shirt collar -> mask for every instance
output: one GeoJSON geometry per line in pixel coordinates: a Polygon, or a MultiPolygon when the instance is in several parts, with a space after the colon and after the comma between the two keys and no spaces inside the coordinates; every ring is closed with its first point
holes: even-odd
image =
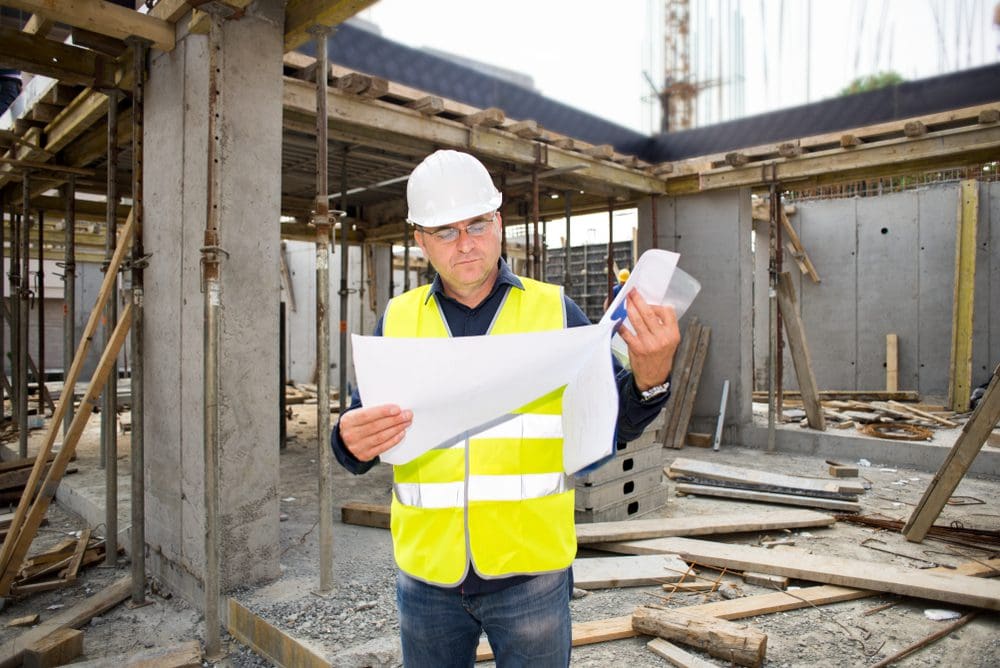
{"type": "MultiPolygon", "coordinates": [[[[490,293],[491,296],[500,286],[508,285],[519,289],[524,290],[523,284],[519,277],[512,271],[506,261],[501,257],[498,261],[499,272],[495,283],[490,293]]],[[[426,299],[425,300],[425,305],[433,295],[439,295],[443,297],[447,297],[443,289],[443,285],[439,275],[435,275],[426,299]]]]}

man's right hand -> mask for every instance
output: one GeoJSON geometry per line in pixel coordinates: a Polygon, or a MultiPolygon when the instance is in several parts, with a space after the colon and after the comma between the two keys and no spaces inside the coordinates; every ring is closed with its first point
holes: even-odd
{"type": "Polygon", "coordinates": [[[339,429],[341,440],[354,457],[363,462],[369,461],[403,441],[406,430],[412,422],[413,413],[409,410],[402,410],[399,406],[388,404],[374,407],[361,407],[345,412],[339,420],[339,429]]]}

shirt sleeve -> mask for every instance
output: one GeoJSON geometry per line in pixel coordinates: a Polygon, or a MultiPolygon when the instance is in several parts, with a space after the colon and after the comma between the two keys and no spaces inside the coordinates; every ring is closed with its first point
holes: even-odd
{"type": "MultiPolygon", "coordinates": [[[[364,474],[381,461],[378,457],[366,462],[358,460],[347,448],[341,438],[339,427],[340,418],[331,431],[331,446],[334,456],[343,468],[356,475],[364,474]]],[[[352,392],[350,404],[345,413],[355,409],[362,405],[358,390],[355,388],[352,392]]],[[[373,332],[373,336],[381,336],[383,332],[383,316],[378,322],[373,332]]]]}

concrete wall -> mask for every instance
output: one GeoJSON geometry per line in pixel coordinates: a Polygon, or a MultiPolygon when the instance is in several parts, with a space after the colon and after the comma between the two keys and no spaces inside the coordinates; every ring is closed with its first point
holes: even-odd
{"type": "MultiPolygon", "coordinates": [[[[221,134],[219,213],[219,243],[226,251],[221,268],[220,376],[219,417],[220,582],[223,591],[238,585],[249,585],[278,576],[278,371],[279,245],[283,2],[270,0],[255,3],[244,18],[224,23],[218,129],[221,134]]],[[[207,35],[180,35],[175,51],[152,54],[146,101],[145,242],[152,257],[146,275],[146,388],[147,564],[153,575],[199,607],[203,602],[201,586],[205,566],[203,334],[204,312],[200,265],[207,206],[208,74],[207,35]]]]}
{"type": "MultiPolygon", "coordinates": [[[[869,390],[885,388],[885,336],[894,332],[898,337],[899,389],[916,390],[927,400],[944,400],[948,391],[954,280],[955,244],[959,189],[957,183],[874,197],[800,202],[791,220],[823,282],[816,284],[800,273],[787,255],[784,267],[792,273],[811,355],[813,371],[820,389],[869,390]]],[[[980,184],[972,385],[985,382],[1000,359],[1000,279],[1000,227],[1000,183],[980,184]]],[[[766,363],[767,319],[755,339],[755,366],[758,379],[766,363]]],[[[783,382],[788,389],[797,387],[793,366],[786,347],[783,382]]],[[[766,261],[758,265],[755,287],[766,292],[766,261]]]]}
{"type": "MultiPolygon", "coordinates": [[[[715,428],[724,379],[731,381],[726,414],[726,426],[748,422],[750,418],[752,382],[752,360],[751,319],[752,307],[751,202],[749,190],[742,189],[674,198],[658,198],[657,203],[658,247],[680,253],[679,266],[701,283],[702,290],[681,322],[682,337],[690,318],[697,317],[700,323],[711,328],[710,345],[693,412],[691,430],[705,432],[715,428]]],[[[651,203],[647,198],[639,206],[639,231],[637,241],[640,253],[652,246],[651,203]]]]}

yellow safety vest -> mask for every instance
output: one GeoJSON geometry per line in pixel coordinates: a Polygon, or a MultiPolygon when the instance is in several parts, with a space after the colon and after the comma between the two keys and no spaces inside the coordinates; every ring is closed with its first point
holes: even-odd
{"type": "MultiPolygon", "coordinates": [[[[573,483],[563,472],[562,392],[561,388],[514,411],[505,421],[482,430],[457,443],[442,444],[406,464],[395,466],[391,519],[395,558],[402,571],[415,578],[438,585],[456,585],[464,580],[470,560],[479,576],[490,578],[558,571],[570,566],[576,552],[573,483]]],[[[566,327],[562,287],[522,278],[524,290],[511,286],[489,330],[494,335],[560,329],[566,327]]],[[[430,286],[421,286],[390,301],[382,324],[385,337],[445,337],[450,335],[436,298],[428,299],[430,286]]]]}

